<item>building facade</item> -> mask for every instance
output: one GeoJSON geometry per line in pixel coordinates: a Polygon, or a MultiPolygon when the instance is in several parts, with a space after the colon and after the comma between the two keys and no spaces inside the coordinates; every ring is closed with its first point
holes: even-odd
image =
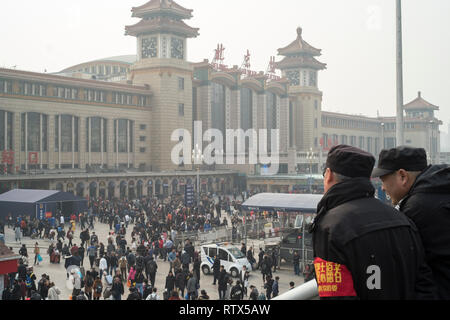
{"type": "MultiPolygon", "coordinates": [[[[170,0],[151,0],[141,6],[132,8],[132,16],[140,20],[135,25],[125,26],[125,34],[136,38],[136,55],[107,58],[79,64],[54,74],[44,74],[0,68],[0,149],[2,153],[2,190],[18,186],[55,188],[83,195],[108,197],[176,193],[184,183],[196,181],[195,168],[189,161],[180,164],[172,161],[172,149],[186,136],[173,141],[171,134],[183,128],[191,133],[191,147],[193,147],[194,123],[201,120],[203,133],[211,128],[218,129],[226,138],[226,130],[269,130],[263,145],[269,153],[277,152],[279,157],[279,175],[287,175],[320,173],[326,159],[327,151],[334,145],[341,143],[356,146],[373,153],[376,157],[381,149],[395,146],[395,117],[380,117],[373,118],[323,111],[322,100],[323,94],[319,88],[319,71],[326,70],[326,64],[317,60],[322,52],[304,40],[302,28],[298,28],[296,40],[277,51],[282,59],[271,66],[281,71],[281,78],[266,72],[251,72],[245,67],[228,67],[206,60],[197,63],[187,61],[188,39],[197,37],[200,31],[184,22],[192,18],[192,11],[170,0]],[[272,151],[271,129],[279,130],[278,147],[272,151]],[[130,177],[126,180],[120,171],[127,171],[130,177]],[[178,177],[179,173],[187,176],[183,183],[178,177]],[[28,177],[34,171],[35,177],[28,177]]],[[[213,152],[222,160],[213,165],[200,165],[201,185],[209,191],[229,190],[242,185],[241,175],[257,176],[264,173],[264,167],[250,162],[252,147],[248,138],[242,151],[235,146],[230,150],[225,137],[222,148],[213,152]],[[225,157],[230,151],[235,151],[234,164],[226,164],[225,157]],[[244,155],[245,163],[239,163],[237,158],[244,155]]],[[[405,144],[426,148],[430,163],[438,163],[440,159],[439,127],[442,123],[434,114],[439,108],[424,100],[419,92],[418,98],[405,105],[405,144]]],[[[191,153],[182,156],[191,160],[191,153]]],[[[285,183],[293,189],[294,182],[285,183]]]]}

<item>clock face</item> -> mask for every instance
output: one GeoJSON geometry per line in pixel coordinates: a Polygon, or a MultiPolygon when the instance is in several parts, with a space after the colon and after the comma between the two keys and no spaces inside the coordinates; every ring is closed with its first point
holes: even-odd
{"type": "Polygon", "coordinates": [[[300,73],[297,69],[297,71],[288,71],[286,72],[286,76],[289,80],[290,81],[290,85],[295,86],[299,86],[300,84],[300,73]]]}
{"type": "Polygon", "coordinates": [[[153,38],[146,38],[142,39],[142,57],[143,59],[148,58],[156,58],[157,56],[158,42],[156,37],[151,37],[153,38]]]}
{"type": "Polygon", "coordinates": [[[171,58],[180,59],[184,59],[184,42],[182,39],[172,38],[171,39],[171,58]]]}

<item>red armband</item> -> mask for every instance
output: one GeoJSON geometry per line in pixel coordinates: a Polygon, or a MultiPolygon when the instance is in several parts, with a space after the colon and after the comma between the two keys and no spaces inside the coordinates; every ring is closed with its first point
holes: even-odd
{"type": "Polygon", "coordinates": [[[314,264],[319,294],[320,297],[333,297],[356,296],[357,295],[354,289],[352,275],[346,266],[333,262],[326,261],[317,257],[314,260],[314,264]]]}

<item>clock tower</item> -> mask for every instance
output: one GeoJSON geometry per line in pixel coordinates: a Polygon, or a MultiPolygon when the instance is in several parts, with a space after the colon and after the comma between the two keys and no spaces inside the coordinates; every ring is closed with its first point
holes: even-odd
{"type": "Polygon", "coordinates": [[[309,151],[312,147],[315,151],[320,147],[321,123],[321,113],[322,93],[318,88],[318,71],[326,69],[326,64],[317,61],[315,57],[321,56],[321,50],[313,47],[302,39],[302,30],[299,26],[297,30],[297,39],[286,47],[278,50],[278,54],[285,57],[281,61],[276,63],[274,66],[282,71],[282,76],[289,80],[290,109],[290,113],[293,118],[291,123],[293,124],[292,132],[293,140],[293,146],[298,150],[309,151]]]}
{"type": "Polygon", "coordinates": [[[177,129],[186,129],[192,132],[192,90],[193,68],[187,61],[187,39],[198,37],[198,29],[190,27],[183,21],[192,18],[192,10],[187,9],[170,0],[152,0],[141,6],[132,8],[132,17],[141,18],[140,22],[131,26],[126,26],[126,35],[137,37],[137,61],[131,68],[130,79],[134,84],[149,85],[153,92],[151,103],[150,138],[152,167],[154,171],[172,170],[179,167],[171,161],[171,149],[179,142],[171,142],[171,133],[177,129]]]}

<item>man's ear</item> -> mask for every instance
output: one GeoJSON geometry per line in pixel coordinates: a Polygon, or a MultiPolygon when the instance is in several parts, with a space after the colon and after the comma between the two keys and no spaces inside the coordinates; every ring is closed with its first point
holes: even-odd
{"type": "Polygon", "coordinates": [[[327,184],[329,184],[333,183],[334,179],[334,175],[333,172],[329,169],[331,168],[327,168],[326,171],[325,176],[324,178],[327,184]]]}
{"type": "Polygon", "coordinates": [[[406,185],[408,182],[410,177],[409,177],[407,172],[403,169],[399,169],[401,170],[398,170],[398,174],[400,178],[403,185],[406,185]]]}

